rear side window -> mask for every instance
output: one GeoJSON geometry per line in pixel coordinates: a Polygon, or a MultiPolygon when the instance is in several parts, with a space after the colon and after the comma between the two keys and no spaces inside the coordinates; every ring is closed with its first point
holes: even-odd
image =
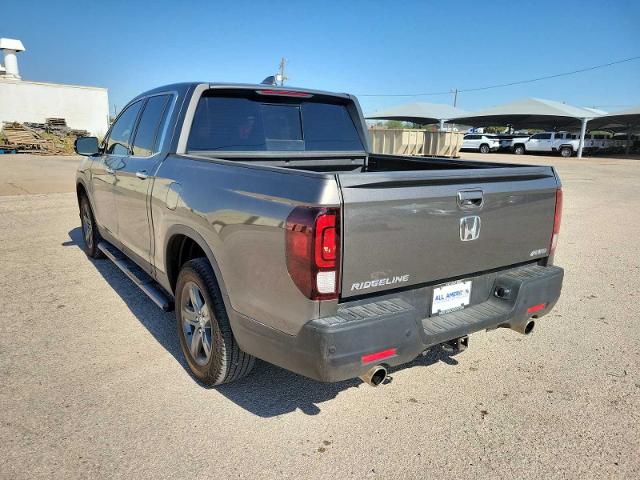
{"type": "Polygon", "coordinates": [[[137,101],[129,106],[118,118],[111,130],[107,145],[106,153],[114,155],[129,155],[130,151],[130,141],[138,114],[142,105],[143,101],[137,101]]]}
{"type": "Polygon", "coordinates": [[[362,145],[352,120],[345,106],[323,103],[315,103],[307,102],[302,105],[302,111],[304,122],[305,141],[308,150],[339,150],[350,151],[363,149],[362,145]]]}
{"type": "Polygon", "coordinates": [[[536,134],[531,137],[533,139],[537,139],[546,140],[551,139],[551,133],[538,133],[540,134],[536,134]]]}
{"type": "Polygon", "coordinates": [[[160,127],[166,111],[169,98],[169,95],[151,96],[147,101],[141,116],[133,144],[133,154],[136,156],[150,156],[157,152],[157,145],[160,127]]]}
{"type": "Polygon", "coordinates": [[[193,120],[188,142],[187,150],[213,151],[362,151],[363,147],[354,124],[345,105],[336,103],[325,103],[296,98],[282,97],[270,97],[260,98],[233,96],[217,96],[205,94],[199,101],[193,120]]]}

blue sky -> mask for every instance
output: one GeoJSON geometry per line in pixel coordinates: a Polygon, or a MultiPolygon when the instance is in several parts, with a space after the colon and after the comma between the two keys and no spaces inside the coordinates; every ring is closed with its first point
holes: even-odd
{"type": "MultiPolygon", "coordinates": [[[[116,1],[87,2],[3,1],[0,26],[0,37],[20,38],[27,49],[19,58],[22,77],[26,79],[108,87],[111,102],[121,108],[130,98],[149,88],[178,81],[205,80],[255,83],[276,71],[281,56],[288,58],[289,85],[363,94],[393,94],[447,91],[452,88],[472,88],[553,74],[640,55],[640,1],[491,2],[441,1],[325,1],[321,2],[267,1],[202,2],[158,0],[154,2],[116,1]]],[[[459,94],[458,107],[472,110],[527,96],[536,96],[584,106],[599,106],[610,112],[640,103],[640,60],[585,73],[525,85],[459,94]]],[[[451,95],[419,97],[359,97],[365,112],[408,101],[452,102],[451,95]]]]}

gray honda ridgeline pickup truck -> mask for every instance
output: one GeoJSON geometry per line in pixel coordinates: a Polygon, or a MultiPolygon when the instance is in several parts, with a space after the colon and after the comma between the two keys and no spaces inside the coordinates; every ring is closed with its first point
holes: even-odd
{"type": "Polygon", "coordinates": [[[138,96],[123,109],[101,144],[94,136],[77,139],[76,152],[86,156],[77,171],[77,190],[86,254],[95,258],[106,256],[128,275],[158,306],[167,311],[175,308],[177,333],[188,364],[196,378],[208,386],[234,381],[251,371],[255,357],[317,380],[332,382],[358,377],[375,386],[386,380],[387,368],[409,362],[430,347],[441,344],[451,351],[465,349],[471,332],[507,327],[526,335],[533,330],[535,319],[547,314],[559,298],[564,270],[552,265],[561,220],[562,194],[559,179],[553,167],[372,154],[366,126],[357,101],[352,95],[260,85],[187,83],[165,86],[138,96]]]}

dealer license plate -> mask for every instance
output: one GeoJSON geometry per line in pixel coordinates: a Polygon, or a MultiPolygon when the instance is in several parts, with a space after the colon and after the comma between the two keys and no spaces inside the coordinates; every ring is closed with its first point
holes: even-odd
{"type": "Polygon", "coordinates": [[[445,313],[462,309],[469,304],[472,284],[472,281],[462,281],[443,285],[434,288],[431,312],[432,314],[445,313]]]}

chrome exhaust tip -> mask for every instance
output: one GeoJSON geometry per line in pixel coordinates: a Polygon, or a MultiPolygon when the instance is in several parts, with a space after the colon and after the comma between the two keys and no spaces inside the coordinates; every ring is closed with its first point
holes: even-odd
{"type": "Polygon", "coordinates": [[[376,387],[384,382],[388,375],[386,367],[382,365],[376,365],[370,369],[363,375],[359,377],[362,381],[368,384],[373,387],[376,387]]]}
{"type": "Polygon", "coordinates": [[[515,331],[524,335],[528,335],[532,333],[535,327],[535,321],[532,319],[530,319],[525,322],[523,322],[519,324],[513,325],[511,325],[508,327],[515,331]]]}

